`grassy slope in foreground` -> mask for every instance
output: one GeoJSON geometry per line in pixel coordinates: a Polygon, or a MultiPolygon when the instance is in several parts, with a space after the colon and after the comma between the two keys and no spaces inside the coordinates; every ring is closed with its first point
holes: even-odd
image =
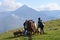
{"type": "MultiPolygon", "coordinates": [[[[37,34],[39,35],[34,35],[32,36],[32,40],[60,40],[60,19],[56,20],[54,20],[46,22],[45,21],[45,26],[44,30],[46,34],[42,35],[37,34]]],[[[13,36],[13,32],[16,30],[13,30],[0,34],[0,40],[28,40],[28,37],[21,36],[21,37],[14,38],[13,36]]]]}

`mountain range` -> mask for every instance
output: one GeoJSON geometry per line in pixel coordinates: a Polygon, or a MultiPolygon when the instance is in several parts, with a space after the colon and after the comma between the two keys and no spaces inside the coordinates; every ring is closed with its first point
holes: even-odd
{"type": "Polygon", "coordinates": [[[21,7],[14,11],[2,12],[0,12],[0,32],[4,32],[12,29],[23,27],[23,24],[25,20],[27,20],[31,19],[35,21],[37,23],[38,20],[37,20],[39,16],[42,20],[43,21],[47,21],[56,19],[60,18],[60,10],[51,11],[47,10],[49,11],[37,11],[25,5],[21,7]]]}

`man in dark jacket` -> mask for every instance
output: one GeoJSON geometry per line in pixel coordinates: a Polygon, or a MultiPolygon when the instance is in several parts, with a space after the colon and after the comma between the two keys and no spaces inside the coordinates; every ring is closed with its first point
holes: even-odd
{"type": "Polygon", "coordinates": [[[44,32],[43,27],[44,29],[44,26],[41,19],[39,17],[38,20],[38,28],[40,28],[40,34],[43,34],[44,32]]]}
{"type": "Polygon", "coordinates": [[[24,35],[27,35],[27,20],[26,20],[23,25],[24,27],[24,35]]]}

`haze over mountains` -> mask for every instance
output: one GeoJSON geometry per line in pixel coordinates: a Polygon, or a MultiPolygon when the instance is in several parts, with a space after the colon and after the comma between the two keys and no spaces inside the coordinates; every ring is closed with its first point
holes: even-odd
{"type": "Polygon", "coordinates": [[[47,10],[49,11],[37,11],[25,5],[21,7],[14,11],[4,12],[0,12],[0,32],[2,32],[16,28],[22,27],[24,21],[27,19],[27,20],[32,19],[36,22],[37,22],[37,18],[39,17],[44,21],[52,20],[60,18],[60,10],[51,11],[47,10]]]}

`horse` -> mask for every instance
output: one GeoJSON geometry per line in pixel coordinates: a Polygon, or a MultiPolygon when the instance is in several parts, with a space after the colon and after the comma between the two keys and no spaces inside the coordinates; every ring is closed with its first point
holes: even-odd
{"type": "Polygon", "coordinates": [[[27,31],[32,34],[32,32],[36,31],[35,30],[35,22],[32,20],[28,20],[26,21],[27,31]]]}
{"type": "Polygon", "coordinates": [[[32,35],[33,34],[40,34],[38,33],[40,32],[38,27],[36,30],[35,26],[35,22],[32,20],[28,20],[29,23],[27,25],[28,28],[32,35]],[[29,24],[31,25],[28,25],[29,24]]]}

